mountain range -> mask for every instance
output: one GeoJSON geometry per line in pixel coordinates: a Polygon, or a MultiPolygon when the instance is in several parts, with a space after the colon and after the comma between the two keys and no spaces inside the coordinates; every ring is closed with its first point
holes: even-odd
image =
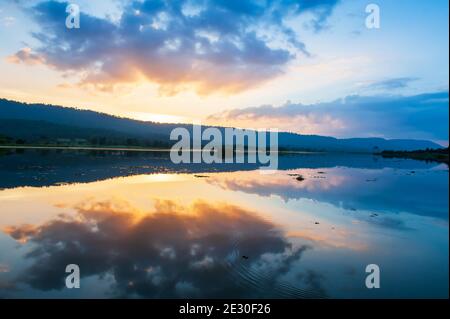
{"type": "MultiPolygon", "coordinates": [[[[174,142],[169,140],[170,132],[177,127],[183,127],[192,131],[192,124],[165,124],[124,118],[88,110],[43,104],[28,104],[0,98],[0,144],[21,144],[28,145],[33,144],[46,145],[79,143],[80,144],[118,146],[161,147],[170,147],[174,142]]],[[[368,153],[378,152],[387,150],[408,151],[431,148],[432,149],[442,148],[442,146],[431,141],[408,139],[358,138],[339,139],[332,137],[313,135],[305,135],[287,132],[280,132],[278,138],[279,148],[288,150],[307,151],[363,152],[368,153]]]]}

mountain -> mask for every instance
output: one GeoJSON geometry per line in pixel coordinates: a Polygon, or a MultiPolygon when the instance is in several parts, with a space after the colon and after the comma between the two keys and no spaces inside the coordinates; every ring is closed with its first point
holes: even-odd
{"type": "MultiPolygon", "coordinates": [[[[35,143],[44,144],[67,143],[75,141],[80,144],[99,145],[117,145],[159,147],[168,147],[174,143],[169,138],[171,130],[180,126],[192,131],[192,126],[188,124],[165,124],[128,119],[92,111],[58,106],[39,104],[28,104],[4,99],[0,99],[0,143],[31,144],[35,143]]],[[[361,138],[339,139],[331,137],[281,132],[278,137],[280,149],[319,151],[365,152],[370,153],[388,150],[407,151],[430,148],[435,149],[443,147],[430,141],[406,139],[361,138]]],[[[220,127],[222,133],[224,128],[220,127]]]]}

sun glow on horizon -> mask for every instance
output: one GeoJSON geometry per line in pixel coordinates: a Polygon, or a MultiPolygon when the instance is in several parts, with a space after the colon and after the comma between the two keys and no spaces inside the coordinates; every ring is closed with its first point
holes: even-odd
{"type": "Polygon", "coordinates": [[[148,121],[160,123],[167,123],[171,124],[180,123],[185,123],[192,122],[192,120],[182,116],[179,116],[167,114],[150,113],[144,112],[130,112],[132,113],[128,113],[127,117],[133,118],[136,119],[143,121],[148,121]]]}

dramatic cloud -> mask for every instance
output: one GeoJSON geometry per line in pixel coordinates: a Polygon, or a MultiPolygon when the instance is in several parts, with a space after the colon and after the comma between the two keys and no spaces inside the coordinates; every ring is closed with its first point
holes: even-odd
{"type": "Polygon", "coordinates": [[[317,134],[341,137],[369,137],[373,136],[391,138],[406,138],[427,139],[438,141],[448,141],[449,92],[438,92],[411,96],[351,96],[331,102],[308,105],[288,103],[279,107],[268,105],[232,110],[212,115],[207,119],[212,123],[226,123],[243,127],[253,127],[257,122],[259,127],[275,127],[281,130],[288,130],[305,134],[317,134]]]}
{"type": "Polygon", "coordinates": [[[163,298],[190,297],[263,297],[267,295],[285,297],[298,297],[319,296],[322,291],[304,282],[298,288],[285,283],[281,285],[278,277],[291,270],[291,264],[299,261],[303,253],[311,247],[304,245],[294,247],[273,224],[242,208],[225,204],[212,205],[204,202],[198,202],[190,207],[182,207],[171,201],[158,201],[153,212],[143,212],[123,202],[116,201],[86,202],[76,207],[78,214],[73,217],[63,216],[39,226],[28,225],[9,227],[4,231],[21,243],[30,243],[30,249],[26,256],[32,264],[18,278],[16,284],[25,283],[36,289],[45,290],[60,289],[64,287],[64,273],[56,269],[64,269],[68,263],[75,263],[80,266],[82,277],[97,276],[101,278],[109,277],[113,279],[112,293],[118,296],[163,298]],[[247,277],[257,278],[258,286],[248,285],[247,277]],[[249,256],[248,260],[243,259],[242,255],[249,256]],[[270,276],[263,275],[270,270],[270,276]]]}
{"type": "Polygon", "coordinates": [[[125,1],[122,14],[118,22],[81,13],[81,29],[66,29],[65,24],[67,3],[52,1],[41,2],[29,11],[41,29],[32,36],[40,42],[41,46],[33,49],[39,58],[20,51],[14,55],[15,60],[27,62],[37,60],[61,71],[76,71],[81,77],[80,85],[109,90],[119,84],[147,81],[159,84],[163,93],[172,94],[189,87],[201,94],[207,94],[214,91],[233,92],[244,90],[268,80],[281,73],[284,67],[299,52],[309,55],[304,44],[300,41],[296,32],[285,24],[285,18],[307,13],[315,30],[322,27],[338,0],[299,1],[287,0],[244,1],[232,0],[193,0],[179,1],[147,0],[147,1],[125,1]]]}

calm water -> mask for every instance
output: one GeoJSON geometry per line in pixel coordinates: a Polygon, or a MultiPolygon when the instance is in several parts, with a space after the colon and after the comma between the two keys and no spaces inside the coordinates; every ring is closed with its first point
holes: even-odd
{"type": "Polygon", "coordinates": [[[0,150],[0,297],[135,298],[229,297],[280,298],[347,298],[448,297],[449,224],[449,179],[447,166],[410,160],[386,159],[370,156],[303,154],[280,157],[280,169],[273,175],[262,175],[251,165],[180,166],[171,164],[165,153],[0,150]],[[365,266],[376,263],[381,268],[381,289],[365,288],[365,266]],[[81,270],[81,289],[65,288],[66,264],[78,264],[81,270]],[[299,182],[294,174],[301,174],[305,179],[299,182]]]}

